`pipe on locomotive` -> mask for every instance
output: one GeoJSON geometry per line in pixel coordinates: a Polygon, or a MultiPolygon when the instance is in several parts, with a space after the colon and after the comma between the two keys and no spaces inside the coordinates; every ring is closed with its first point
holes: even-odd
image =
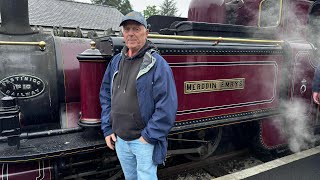
{"type": "MultiPolygon", "coordinates": [[[[85,130],[81,127],[74,127],[76,128],[60,129],[56,129],[44,131],[28,133],[21,133],[21,136],[20,134],[19,139],[27,139],[38,138],[42,137],[53,136],[65,134],[74,133],[79,132],[85,130]]],[[[2,137],[0,137],[0,142],[6,142],[8,141],[8,137],[4,136],[2,137]]]]}

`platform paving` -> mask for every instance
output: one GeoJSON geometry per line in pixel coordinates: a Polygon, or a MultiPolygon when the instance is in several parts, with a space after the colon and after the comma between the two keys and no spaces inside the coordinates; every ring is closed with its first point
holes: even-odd
{"type": "Polygon", "coordinates": [[[297,153],[278,159],[244,170],[214,179],[215,180],[237,180],[241,179],[250,180],[320,180],[320,146],[318,146],[313,148],[297,153]]]}

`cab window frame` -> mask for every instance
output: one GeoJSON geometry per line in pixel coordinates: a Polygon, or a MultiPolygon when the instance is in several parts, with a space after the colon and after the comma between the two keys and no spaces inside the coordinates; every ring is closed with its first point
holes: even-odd
{"type": "MultiPolygon", "coordinates": [[[[268,15],[268,12],[266,11],[262,11],[265,9],[269,10],[269,8],[264,8],[263,10],[263,6],[271,2],[276,0],[262,0],[259,5],[259,10],[258,23],[258,27],[268,28],[271,27],[278,27],[280,24],[282,16],[283,2],[283,0],[278,0],[278,6],[276,7],[279,7],[278,16],[273,19],[276,19],[276,23],[272,24],[271,23],[269,24],[264,25],[261,23],[265,22],[264,23],[268,22],[268,20],[264,20],[264,19],[268,19],[268,17],[263,17],[263,15],[268,15]]],[[[274,22],[273,20],[272,22],[274,22]]]]}

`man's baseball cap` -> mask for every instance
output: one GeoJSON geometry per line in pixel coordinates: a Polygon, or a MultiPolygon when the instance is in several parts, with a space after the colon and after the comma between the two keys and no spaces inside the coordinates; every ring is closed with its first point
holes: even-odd
{"type": "Polygon", "coordinates": [[[136,11],[133,11],[127,14],[123,17],[121,22],[120,25],[121,27],[124,23],[125,22],[129,20],[132,20],[137,22],[141,24],[147,28],[147,23],[144,17],[141,13],[136,11]]]}

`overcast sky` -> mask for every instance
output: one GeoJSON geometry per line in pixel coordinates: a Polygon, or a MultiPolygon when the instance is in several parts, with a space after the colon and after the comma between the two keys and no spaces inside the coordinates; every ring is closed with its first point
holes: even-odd
{"type": "MultiPolygon", "coordinates": [[[[147,7],[145,6],[152,5],[150,6],[155,5],[159,7],[163,1],[161,0],[129,0],[132,6],[133,10],[139,11],[141,12],[147,7]]],[[[178,15],[181,15],[181,17],[187,17],[188,10],[189,4],[191,0],[176,0],[177,4],[178,11],[178,15]]],[[[82,2],[86,2],[88,3],[92,1],[90,0],[75,0],[77,1],[82,2]]]]}

